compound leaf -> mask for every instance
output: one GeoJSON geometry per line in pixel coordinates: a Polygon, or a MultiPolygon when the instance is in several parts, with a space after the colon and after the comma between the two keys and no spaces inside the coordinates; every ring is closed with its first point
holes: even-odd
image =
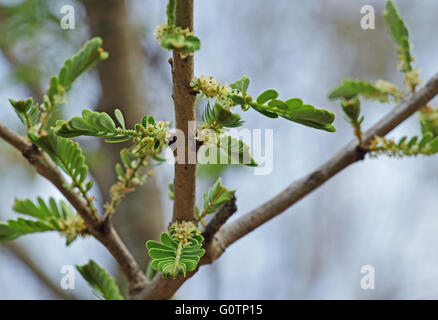
{"type": "Polygon", "coordinates": [[[221,184],[221,178],[219,178],[213,186],[209,189],[208,193],[203,194],[204,206],[203,210],[199,216],[203,216],[206,214],[210,214],[215,212],[227,202],[231,200],[235,194],[235,190],[229,190],[221,184]]]}
{"type": "Polygon", "coordinates": [[[114,278],[103,268],[94,261],[90,260],[88,264],[81,266],[76,266],[77,270],[80,272],[83,277],[96,292],[100,296],[108,300],[123,300],[123,296],[122,296],[114,278]]]}

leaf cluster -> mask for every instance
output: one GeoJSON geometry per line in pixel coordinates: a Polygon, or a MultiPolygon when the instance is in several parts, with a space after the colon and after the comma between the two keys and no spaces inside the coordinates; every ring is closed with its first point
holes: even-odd
{"type": "Polygon", "coordinates": [[[190,235],[185,246],[182,240],[177,240],[167,233],[162,233],[160,239],[162,243],[152,240],[147,241],[146,245],[149,255],[153,259],[151,265],[152,269],[159,271],[162,273],[163,278],[175,278],[181,275],[185,277],[187,272],[195,270],[198,263],[205,251],[202,246],[203,237],[198,234],[190,235]]]}
{"type": "Polygon", "coordinates": [[[31,217],[35,219],[29,219],[19,218],[15,220],[8,220],[7,223],[0,222],[0,242],[9,241],[24,235],[32,233],[50,231],[58,231],[66,237],[66,244],[68,245],[76,239],[78,235],[86,235],[86,229],[83,221],[81,217],[75,213],[73,209],[63,201],[58,202],[50,197],[47,204],[42,198],[38,197],[37,204],[28,199],[24,200],[15,199],[13,209],[17,212],[31,217]]]}
{"type": "Polygon", "coordinates": [[[410,156],[423,155],[428,156],[436,154],[438,151],[438,137],[434,137],[432,133],[426,132],[420,139],[417,135],[409,139],[405,136],[401,138],[398,142],[381,137],[376,137],[371,144],[370,148],[372,156],[376,156],[382,154],[395,157],[410,156]]]}
{"type": "Polygon", "coordinates": [[[93,260],[90,260],[88,264],[81,266],[76,266],[77,269],[83,277],[95,291],[99,296],[105,299],[110,300],[123,300],[123,296],[122,296],[114,278],[104,269],[100,266],[93,260]]]}

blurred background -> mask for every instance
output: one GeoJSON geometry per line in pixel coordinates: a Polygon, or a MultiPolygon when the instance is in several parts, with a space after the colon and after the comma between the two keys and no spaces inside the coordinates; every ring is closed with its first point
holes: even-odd
{"type": "MultiPolygon", "coordinates": [[[[234,244],[213,265],[205,266],[176,293],[175,298],[195,299],[438,299],[438,220],[436,200],[438,192],[438,165],[435,158],[395,159],[367,159],[352,165],[293,207],[234,244]],[[374,290],[363,290],[360,286],[362,265],[373,265],[376,277],[374,290]]],[[[254,175],[254,169],[234,166],[219,170],[204,167],[199,173],[198,200],[220,174],[225,186],[237,190],[238,210],[233,220],[274,196],[294,180],[306,174],[329,158],[353,138],[352,131],[344,120],[338,103],[327,99],[327,92],[347,76],[369,80],[386,79],[401,85],[401,77],[396,68],[396,48],[381,18],[385,0],[319,0],[235,1],[197,0],[195,4],[195,32],[202,42],[202,49],[195,54],[195,74],[216,76],[219,81],[230,83],[244,75],[251,77],[249,92],[255,95],[269,88],[278,89],[281,98],[300,97],[304,102],[335,112],[337,133],[318,131],[283,120],[270,120],[252,111],[242,115],[248,128],[274,129],[274,168],[270,175],[254,175]],[[361,30],[360,25],[360,7],[373,4],[376,13],[375,30],[361,30]]],[[[48,85],[49,76],[57,73],[64,60],[79,49],[93,35],[101,36],[111,57],[76,82],[62,111],[64,119],[78,114],[85,108],[111,112],[116,108],[122,109],[128,123],[133,124],[146,112],[161,120],[173,120],[170,69],[167,61],[170,53],[161,48],[152,34],[155,26],[165,21],[165,0],[81,0],[0,0],[0,120],[22,134],[23,129],[7,100],[31,97],[40,101],[48,85]],[[68,4],[75,8],[75,30],[60,29],[61,7],[68,4]]],[[[77,272],[76,290],[60,290],[61,266],[86,263],[91,257],[105,267],[123,283],[114,260],[98,242],[91,238],[79,239],[66,248],[63,239],[56,232],[26,236],[9,243],[0,244],[0,299],[96,299],[95,295],[77,272]]],[[[137,192],[129,195],[114,218],[116,228],[143,267],[147,264],[146,239],[157,239],[169,221],[172,209],[167,187],[173,176],[173,166],[164,164],[155,168],[156,174],[137,192]]],[[[24,157],[0,140],[0,221],[17,216],[11,210],[14,198],[62,197],[59,192],[30,168],[24,157]]],[[[409,28],[415,62],[424,81],[438,71],[436,26],[437,0],[410,1],[396,0],[409,28]]],[[[100,205],[106,200],[108,187],[115,181],[114,164],[119,158],[119,145],[103,145],[98,139],[81,139],[96,183],[95,194],[100,205]]],[[[364,102],[365,130],[390,110],[392,106],[369,102],[364,102]]],[[[393,138],[420,133],[418,119],[415,115],[390,134],[393,138]]]]}

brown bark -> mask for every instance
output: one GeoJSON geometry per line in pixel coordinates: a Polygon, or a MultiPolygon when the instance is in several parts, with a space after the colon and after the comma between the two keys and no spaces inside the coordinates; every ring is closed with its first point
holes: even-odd
{"type": "MultiPolygon", "coordinates": [[[[194,217],[196,189],[196,164],[189,163],[190,149],[194,148],[194,140],[189,140],[189,121],[196,121],[195,106],[195,102],[196,96],[189,84],[193,77],[194,73],[193,55],[183,59],[178,52],[174,52],[173,57],[172,69],[173,87],[173,96],[175,111],[176,128],[184,132],[185,140],[185,163],[175,163],[174,193],[175,195],[174,202],[173,221],[191,221],[194,217]]],[[[193,0],[180,0],[177,2],[176,15],[176,25],[193,30],[193,0]]]]}

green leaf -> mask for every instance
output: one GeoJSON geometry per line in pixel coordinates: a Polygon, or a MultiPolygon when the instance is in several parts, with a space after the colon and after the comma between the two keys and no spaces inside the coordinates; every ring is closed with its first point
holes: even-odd
{"type": "Polygon", "coordinates": [[[213,124],[215,123],[222,127],[226,127],[230,128],[239,127],[245,122],[241,120],[240,115],[236,113],[232,113],[229,109],[224,108],[220,101],[216,100],[213,109],[208,102],[205,108],[202,116],[202,120],[207,123],[213,124]]]}
{"type": "MultiPolygon", "coordinates": [[[[256,101],[250,104],[255,110],[267,116],[272,118],[276,115],[297,123],[318,129],[333,132],[337,130],[330,124],[335,120],[335,115],[327,110],[314,108],[312,105],[305,105],[299,98],[294,98],[284,101],[273,99],[266,105],[258,104],[256,101]]],[[[268,96],[267,94],[261,98],[262,100],[268,96]]],[[[270,97],[274,96],[271,92],[270,97]]]]}
{"type": "Polygon", "coordinates": [[[342,101],[341,99],[341,105],[345,115],[348,121],[353,122],[358,122],[360,114],[361,109],[360,106],[360,102],[359,98],[355,97],[356,98],[346,101],[342,101]]]}
{"type": "Polygon", "coordinates": [[[39,108],[37,104],[34,105],[32,97],[25,100],[20,100],[16,101],[12,99],[9,99],[10,104],[13,106],[14,110],[23,124],[25,125],[28,130],[37,123],[39,118],[40,112],[39,108]]]}
{"type": "Polygon", "coordinates": [[[204,203],[203,206],[203,210],[200,215],[201,216],[208,214],[214,213],[227,202],[231,200],[235,194],[235,190],[229,190],[221,184],[221,178],[219,178],[213,186],[209,189],[208,193],[204,193],[203,196],[204,203]]]}
{"type": "Polygon", "coordinates": [[[408,72],[412,70],[411,62],[413,61],[410,51],[409,34],[408,30],[405,25],[403,20],[400,15],[395,4],[392,0],[388,0],[386,3],[386,7],[383,13],[383,16],[391,35],[394,39],[398,45],[399,60],[400,62],[399,67],[402,72],[408,72]]]}
{"type": "Polygon", "coordinates": [[[180,48],[181,50],[187,53],[191,53],[196,51],[200,49],[201,45],[200,39],[197,37],[193,35],[189,35],[185,37],[182,48],[180,48]]]}
{"type": "Polygon", "coordinates": [[[232,113],[229,109],[224,108],[221,103],[217,100],[216,101],[213,110],[212,115],[213,113],[213,118],[220,126],[225,127],[232,128],[239,127],[243,125],[244,121],[242,121],[240,115],[236,113],[232,113]]]}
{"type": "Polygon", "coordinates": [[[427,132],[419,139],[416,135],[408,140],[406,136],[401,138],[398,143],[393,140],[388,139],[380,137],[377,137],[373,144],[371,152],[375,155],[382,154],[399,157],[406,156],[414,156],[421,155],[430,156],[436,154],[438,151],[438,137],[434,137],[431,132],[427,132]]]}
{"type": "Polygon", "coordinates": [[[344,98],[345,100],[349,100],[361,94],[364,98],[371,99],[383,102],[388,102],[389,94],[381,90],[371,83],[363,80],[355,79],[345,79],[342,83],[331,91],[328,97],[331,99],[344,98]]]}
{"type": "Polygon", "coordinates": [[[422,150],[423,149],[425,148],[428,143],[432,141],[433,137],[432,133],[428,132],[427,133],[423,135],[419,143],[418,144],[418,149],[422,150]]]}
{"type": "Polygon", "coordinates": [[[58,204],[53,198],[49,198],[48,204],[41,198],[37,198],[37,204],[28,199],[24,200],[15,199],[13,209],[17,212],[37,219],[35,220],[28,220],[21,218],[14,220],[9,220],[5,223],[0,222],[0,242],[8,241],[27,234],[39,232],[52,231],[58,231],[64,235],[67,239],[67,245],[71,243],[78,236],[80,231],[85,229],[83,221],[81,217],[75,214],[74,210],[62,200],[58,204]]]}
{"type": "Polygon", "coordinates": [[[58,121],[56,127],[56,134],[62,137],[69,138],[80,136],[95,136],[111,138],[126,138],[126,136],[117,132],[117,129],[114,122],[108,114],[104,112],[96,112],[86,109],[82,111],[82,117],[74,117],[69,120],[58,121]]]}
{"type": "Polygon", "coordinates": [[[245,112],[247,109],[246,104],[247,106],[248,102],[252,100],[251,95],[247,94],[247,90],[249,86],[250,80],[248,76],[243,76],[243,77],[236,81],[230,84],[230,87],[232,90],[231,94],[229,94],[229,97],[233,103],[233,105],[240,105],[245,112]]]}
{"type": "MultiPolygon", "coordinates": [[[[65,102],[65,95],[70,89],[74,81],[83,73],[99,62],[106,59],[108,57],[108,53],[101,48],[102,44],[101,38],[96,37],[87,42],[80,51],[73,56],[65,61],[63,66],[60,70],[58,76],[52,76],[50,80],[50,85],[44,99],[44,110],[42,114],[45,119],[49,119],[53,114],[57,106],[65,102]]],[[[49,123],[48,121],[43,122],[43,129],[48,129],[49,123]]]]}
{"type": "Polygon", "coordinates": [[[180,34],[176,33],[165,33],[162,37],[160,43],[163,48],[170,50],[180,50],[186,53],[191,53],[196,51],[200,49],[201,44],[200,39],[193,35],[184,36],[180,34]]]}
{"type": "Polygon", "coordinates": [[[162,233],[160,239],[162,243],[151,240],[147,241],[146,245],[149,256],[154,259],[151,264],[151,268],[161,272],[163,278],[169,278],[167,277],[175,278],[181,275],[185,277],[187,272],[195,270],[200,259],[206,251],[200,247],[202,246],[203,237],[199,235],[191,237],[188,243],[184,247],[183,242],[179,242],[175,240],[167,233],[162,233]]]}
{"type": "Polygon", "coordinates": [[[56,135],[55,131],[52,127],[48,139],[40,139],[36,141],[38,145],[44,149],[51,157],[57,165],[75,181],[79,183],[83,183],[87,177],[88,171],[88,167],[85,162],[85,157],[77,142],[56,135]]]}
{"type": "Polygon", "coordinates": [[[265,91],[258,96],[256,102],[261,105],[265,104],[266,102],[270,100],[275,99],[278,97],[278,93],[277,91],[272,89],[269,89],[265,91]]]}
{"type": "Polygon", "coordinates": [[[99,295],[105,299],[110,300],[123,300],[123,296],[121,295],[118,287],[115,280],[106,270],[101,267],[94,261],[90,260],[88,264],[81,266],[76,266],[79,271],[83,277],[89,284],[99,295]]]}
{"type": "Polygon", "coordinates": [[[268,111],[266,107],[255,105],[257,104],[252,104],[254,105],[251,105],[253,109],[266,116],[273,119],[278,118],[278,114],[268,111]]]}
{"type": "MultiPolygon", "coordinates": [[[[252,158],[248,145],[241,140],[235,138],[230,136],[225,135],[221,135],[218,142],[219,151],[223,153],[223,154],[227,156],[227,164],[243,164],[247,166],[255,167],[259,164],[252,158]]],[[[223,161],[219,161],[220,164],[224,164],[223,161]]],[[[220,157],[220,153],[218,153],[218,157],[220,157]]]]}
{"type": "Polygon", "coordinates": [[[56,230],[54,226],[44,221],[40,220],[26,220],[22,218],[18,218],[17,220],[8,220],[7,223],[0,222],[0,243],[12,240],[21,236],[32,233],[50,231],[56,230]]]}
{"type": "MultiPolygon", "coordinates": [[[[102,45],[102,38],[96,37],[87,42],[80,51],[70,58],[66,60],[58,75],[58,82],[60,86],[68,90],[77,77],[92,67],[99,62],[106,59],[108,57],[108,53],[104,52],[101,47],[102,45]]],[[[49,89],[58,90],[54,85],[58,83],[53,83],[49,89]]]]}
{"type": "Polygon", "coordinates": [[[166,11],[168,20],[168,25],[171,26],[175,25],[176,7],[176,1],[178,0],[169,0],[166,11]]]}
{"type": "Polygon", "coordinates": [[[423,107],[420,111],[419,113],[420,119],[421,130],[423,134],[430,132],[432,133],[434,137],[438,136],[438,109],[430,107],[423,107]]]}
{"type": "Polygon", "coordinates": [[[114,113],[117,120],[120,124],[123,129],[127,129],[125,127],[125,123],[124,118],[122,113],[119,109],[115,109],[114,113]]]}
{"type": "Polygon", "coordinates": [[[243,76],[243,77],[236,81],[230,84],[230,86],[233,90],[237,90],[241,92],[243,99],[246,96],[248,87],[249,87],[250,79],[248,76],[243,76]]]}

